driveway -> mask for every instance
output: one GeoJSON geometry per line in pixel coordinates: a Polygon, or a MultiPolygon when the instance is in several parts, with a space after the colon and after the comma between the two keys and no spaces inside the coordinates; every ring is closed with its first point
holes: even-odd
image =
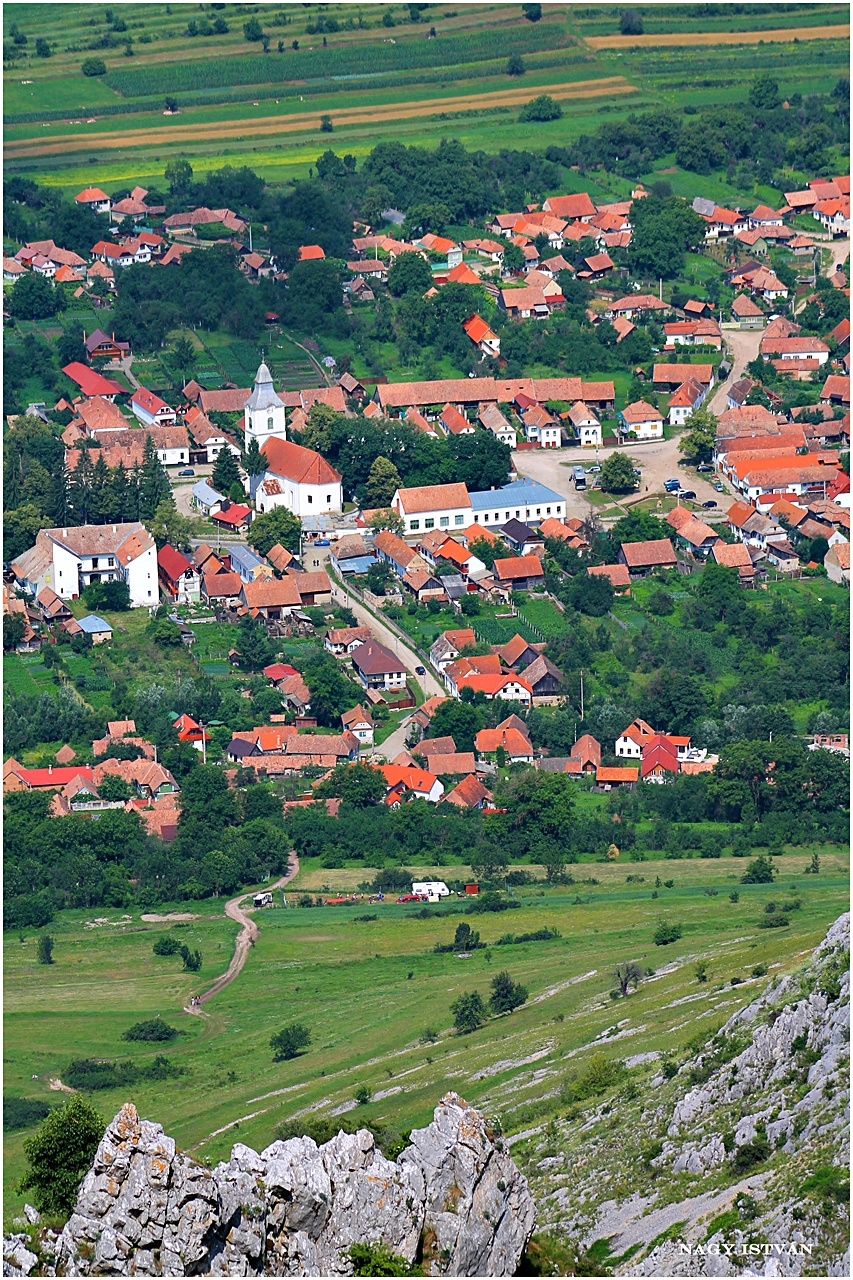
{"type": "Polygon", "coordinates": [[[727,409],[727,394],[731,386],[745,375],[746,366],[760,354],[760,344],[763,337],[763,330],[754,330],[726,329],[723,334],[729,350],[729,358],[732,364],[732,371],[725,383],[716,388],[707,405],[710,412],[719,416],[727,409]]]}

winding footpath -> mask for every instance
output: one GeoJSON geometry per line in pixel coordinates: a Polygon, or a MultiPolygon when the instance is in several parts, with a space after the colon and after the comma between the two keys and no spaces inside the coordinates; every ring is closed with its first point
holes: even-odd
{"type": "MultiPolygon", "coordinates": [[[[236,939],[234,952],[228,968],[199,999],[202,1005],[230,985],[242,971],[251,948],[259,934],[258,924],[241,906],[245,899],[253,896],[259,890],[250,890],[228,901],[224,908],[225,915],[242,925],[236,939]]],[[[291,852],[286,875],[280,878],[267,892],[284,887],[299,873],[299,861],[295,852],[291,852]]],[[[197,1015],[200,1011],[199,1006],[184,1006],[184,1012],[197,1015]]]]}

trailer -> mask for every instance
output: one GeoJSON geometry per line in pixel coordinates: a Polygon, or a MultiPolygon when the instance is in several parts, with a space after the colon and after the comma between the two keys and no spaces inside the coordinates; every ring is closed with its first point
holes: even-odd
{"type": "Polygon", "coordinates": [[[412,884],[412,894],[418,897],[424,898],[430,902],[438,902],[444,897],[450,895],[450,891],[444,882],[417,882],[412,884]]]}
{"type": "Polygon", "coordinates": [[[269,892],[262,892],[254,895],[252,901],[253,907],[260,908],[274,905],[273,904],[273,895],[269,892]]]}

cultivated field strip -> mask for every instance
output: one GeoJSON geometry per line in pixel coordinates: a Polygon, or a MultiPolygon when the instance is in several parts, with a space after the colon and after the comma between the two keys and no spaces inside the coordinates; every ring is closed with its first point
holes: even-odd
{"type": "MultiPolygon", "coordinates": [[[[122,149],[147,145],[156,140],[158,144],[204,142],[217,139],[228,140],[317,130],[318,110],[275,120],[268,117],[235,120],[220,124],[187,124],[160,129],[153,136],[150,129],[89,133],[52,139],[8,141],[6,145],[7,158],[49,155],[75,150],[122,149]]],[[[498,107],[519,107],[531,97],[531,87],[526,86],[492,93],[463,95],[447,99],[435,99],[348,109],[332,112],[335,126],[354,124],[385,124],[400,119],[442,114],[449,111],[482,110],[498,107]]],[[[580,83],[537,86],[537,91],[563,101],[626,95],[639,91],[624,76],[614,76],[580,83]]]]}
{"type": "Polygon", "coordinates": [[[585,42],[591,49],[624,49],[634,47],[669,46],[705,46],[792,42],[795,38],[801,41],[848,38],[850,33],[849,25],[839,24],[819,27],[802,26],[760,31],[722,31],[706,32],[686,31],[675,33],[656,33],[633,36],[613,35],[586,38],[585,42]]]}

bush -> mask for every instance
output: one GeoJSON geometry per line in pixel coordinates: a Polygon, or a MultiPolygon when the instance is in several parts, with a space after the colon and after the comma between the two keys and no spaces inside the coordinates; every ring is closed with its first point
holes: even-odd
{"type": "Polygon", "coordinates": [[[105,62],[100,58],[88,58],[82,63],[81,70],[83,75],[89,77],[97,77],[105,75],[107,70],[105,62]]]}
{"type": "Polygon", "coordinates": [[[292,1023],[285,1027],[279,1032],[273,1035],[270,1040],[270,1046],[274,1051],[273,1062],[291,1060],[296,1057],[299,1051],[307,1047],[311,1041],[311,1034],[309,1029],[301,1023],[292,1023]]]}
{"type": "Polygon", "coordinates": [[[53,938],[47,934],[41,934],[38,940],[38,964],[49,965],[53,963],[52,953],[54,942],[53,938]]]}
{"type": "Polygon", "coordinates": [[[683,929],[681,925],[661,921],[655,930],[653,937],[653,941],[655,945],[660,946],[667,945],[681,938],[683,933],[683,929]]]}
{"type": "Polygon", "coordinates": [[[357,1243],[350,1246],[349,1251],[341,1251],[341,1257],[350,1259],[352,1265],[352,1275],[359,1277],[405,1277],[422,1274],[420,1267],[409,1265],[403,1257],[394,1254],[386,1244],[380,1242],[375,1244],[357,1243]]]}
{"type": "Polygon", "coordinates": [[[569,1077],[561,1088],[560,1097],[564,1103],[576,1103],[601,1094],[613,1086],[623,1082],[627,1072],[624,1062],[618,1059],[608,1059],[602,1054],[595,1054],[579,1074],[574,1074],[569,1077]]]}
{"type": "Polygon", "coordinates": [[[622,12],[620,16],[620,33],[624,35],[638,35],[643,34],[644,29],[642,15],[633,10],[629,9],[622,12]]]}
{"type": "Polygon", "coordinates": [[[750,863],[740,882],[746,884],[772,883],[775,875],[773,864],[767,856],[761,856],[750,863]]]}
{"type": "Polygon", "coordinates": [[[768,1159],[771,1153],[770,1145],[765,1134],[758,1130],[752,1142],[744,1144],[736,1150],[733,1162],[734,1169],[739,1172],[745,1172],[768,1159]]]}
{"type": "Polygon", "coordinates": [[[547,122],[562,118],[563,112],[561,105],[549,95],[544,94],[533,99],[522,107],[518,117],[520,122],[547,122]]]}
{"type": "Polygon", "coordinates": [[[180,953],[182,945],[178,939],[166,935],[161,937],[156,940],[153,946],[153,950],[154,954],[162,956],[169,956],[180,953]]]}
{"type": "Polygon", "coordinates": [[[486,1011],[482,998],[478,992],[471,992],[461,994],[451,1005],[451,1012],[454,1017],[454,1023],[458,1034],[466,1034],[475,1031],[481,1027],[486,1020],[486,1011]]]}
{"type": "Polygon", "coordinates": [[[368,1105],[372,1099],[372,1094],[370,1088],[366,1085],[359,1085],[354,1092],[354,1101],[360,1106],[368,1105]]]}
{"type": "Polygon", "coordinates": [[[24,1142],[24,1153],[28,1162],[28,1168],[18,1188],[21,1193],[31,1192],[35,1206],[40,1212],[67,1218],[74,1207],[80,1183],[89,1169],[105,1128],[104,1121],[88,1101],[79,1095],[74,1095],[65,1105],[50,1112],[35,1135],[24,1142]]]}
{"type": "Polygon", "coordinates": [[[150,1064],[138,1064],[128,1060],[122,1062],[106,1060],[85,1059],[73,1060],[62,1074],[65,1082],[75,1089],[93,1091],[124,1088],[134,1085],[140,1080],[163,1080],[184,1074],[184,1070],[162,1055],[157,1055],[150,1064]]]}
{"type": "Polygon", "coordinates": [[[122,1039],[126,1041],[161,1042],[170,1040],[178,1036],[178,1030],[168,1024],[158,1016],[158,1017],[136,1023],[123,1033],[122,1039]]]}
{"type": "Polygon", "coordinates": [[[520,984],[514,983],[507,971],[501,971],[492,980],[491,985],[492,993],[489,1003],[489,1008],[493,1014],[498,1015],[511,1012],[525,1003],[528,996],[528,990],[520,984]]]}
{"type": "Polygon", "coordinates": [[[785,914],[771,915],[761,917],[756,923],[756,927],[764,929],[789,927],[790,923],[790,918],[785,914]]]}
{"type": "Polygon", "coordinates": [[[198,972],[202,966],[202,955],[198,950],[192,951],[185,945],[181,945],[180,951],[183,961],[183,967],[185,971],[198,972]]]}
{"type": "Polygon", "coordinates": [[[14,1096],[3,1096],[3,1132],[13,1132],[33,1127],[44,1119],[52,1111],[48,1104],[40,1100],[30,1099],[14,1096]]]}

